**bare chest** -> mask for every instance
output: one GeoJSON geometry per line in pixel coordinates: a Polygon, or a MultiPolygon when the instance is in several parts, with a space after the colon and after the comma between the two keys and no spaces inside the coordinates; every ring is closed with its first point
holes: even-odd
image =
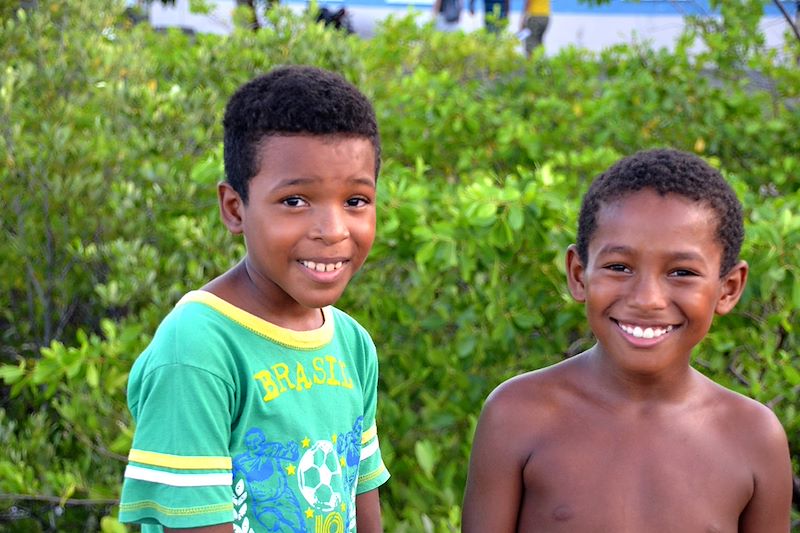
{"type": "Polygon", "coordinates": [[[573,421],[561,425],[557,435],[537,443],[524,471],[525,490],[520,511],[519,531],[551,531],[680,532],[717,533],[737,531],[738,518],[752,494],[752,476],[743,458],[732,450],[722,434],[713,430],[697,432],[698,428],[655,423],[637,424],[595,424],[573,421]]]}

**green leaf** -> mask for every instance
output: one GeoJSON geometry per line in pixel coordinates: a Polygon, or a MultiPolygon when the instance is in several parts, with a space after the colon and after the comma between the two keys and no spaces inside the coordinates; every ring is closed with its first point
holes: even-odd
{"type": "Polygon", "coordinates": [[[415,259],[417,264],[420,268],[424,268],[426,264],[430,262],[436,252],[438,243],[435,241],[428,241],[422,245],[415,255],[415,259]]]}
{"type": "Polygon", "coordinates": [[[783,374],[789,384],[793,386],[797,386],[800,385],[800,371],[789,364],[782,365],[783,374]]]}
{"type": "Polygon", "coordinates": [[[208,0],[189,0],[189,7],[190,13],[195,14],[210,14],[213,10],[213,4],[208,0]]]}
{"type": "Polygon", "coordinates": [[[104,533],[127,533],[127,529],[117,518],[109,516],[105,516],[100,520],[101,532],[104,533]]]}
{"type": "Polygon", "coordinates": [[[496,219],[497,213],[497,206],[492,203],[485,203],[480,205],[476,208],[471,221],[471,225],[483,227],[492,225],[496,219]]]}
{"type": "Polygon", "coordinates": [[[17,366],[9,365],[4,365],[0,366],[0,377],[7,385],[11,385],[22,379],[26,374],[26,365],[23,359],[17,366]]]}
{"type": "Polygon", "coordinates": [[[460,339],[457,345],[457,353],[460,358],[465,358],[471,355],[474,350],[477,343],[477,339],[474,335],[470,335],[460,339]]]}
{"type": "Polygon", "coordinates": [[[438,451],[435,445],[431,441],[425,440],[417,441],[414,447],[415,455],[419,466],[428,478],[433,478],[433,472],[438,460],[438,451]]]}
{"type": "Polygon", "coordinates": [[[794,310],[800,310],[800,271],[794,271],[794,277],[792,287],[792,295],[791,300],[794,310]]]}
{"type": "Polygon", "coordinates": [[[86,372],[86,379],[87,383],[92,389],[96,389],[99,384],[99,376],[97,367],[94,363],[90,363],[87,367],[86,372]]]}
{"type": "Polygon", "coordinates": [[[523,210],[521,206],[517,204],[512,204],[509,208],[508,222],[510,226],[514,231],[518,231],[522,228],[524,221],[524,214],[523,210]]]}

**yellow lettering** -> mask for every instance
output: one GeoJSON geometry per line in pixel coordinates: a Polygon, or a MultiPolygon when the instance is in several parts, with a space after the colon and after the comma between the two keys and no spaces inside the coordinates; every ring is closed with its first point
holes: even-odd
{"type": "Polygon", "coordinates": [[[332,513],[326,517],[325,523],[325,527],[326,533],[335,533],[342,532],[344,527],[344,521],[342,515],[338,513],[332,513]]]}
{"type": "Polygon", "coordinates": [[[330,375],[326,383],[332,386],[337,386],[341,384],[335,377],[335,363],[338,361],[335,357],[328,355],[324,357],[326,361],[328,361],[330,369],[330,375]]]}
{"type": "Polygon", "coordinates": [[[283,381],[285,381],[289,389],[294,389],[295,387],[291,381],[289,375],[289,366],[283,363],[279,363],[272,366],[272,369],[275,374],[275,377],[280,387],[280,391],[285,392],[287,387],[283,385],[283,381]]]}
{"type": "Polygon", "coordinates": [[[315,517],[315,533],[340,533],[344,531],[344,520],[341,514],[335,512],[326,516],[323,523],[323,517],[318,514],[315,517]]]}
{"type": "Polygon", "coordinates": [[[351,390],[354,385],[345,362],[332,355],[327,355],[323,357],[314,357],[311,362],[313,373],[309,375],[303,363],[297,361],[293,375],[291,375],[289,364],[283,363],[276,363],[268,369],[262,370],[253,376],[261,385],[265,393],[262,399],[266,402],[273,400],[288,390],[302,391],[310,389],[314,385],[340,386],[351,390]]]}
{"type": "Polygon", "coordinates": [[[296,374],[297,388],[299,391],[303,386],[306,389],[311,389],[312,384],[307,377],[305,371],[304,367],[299,361],[297,364],[296,374]]]}
{"type": "Polygon", "coordinates": [[[263,398],[263,402],[268,402],[278,397],[281,392],[275,383],[270,372],[266,370],[263,370],[254,375],[254,378],[260,382],[266,394],[263,398]]]}
{"type": "Polygon", "coordinates": [[[346,366],[343,361],[339,360],[339,365],[341,370],[342,380],[342,385],[344,388],[351,389],[353,388],[353,384],[352,380],[348,377],[347,373],[346,366]]]}
{"type": "Polygon", "coordinates": [[[312,365],[315,370],[314,374],[313,379],[314,384],[324,384],[326,377],[325,369],[323,368],[324,360],[320,357],[315,357],[312,361],[312,365]]]}

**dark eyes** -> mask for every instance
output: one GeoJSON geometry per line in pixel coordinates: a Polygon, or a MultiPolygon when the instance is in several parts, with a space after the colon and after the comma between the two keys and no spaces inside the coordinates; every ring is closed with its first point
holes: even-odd
{"type": "MultiPolygon", "coordinates": [[[[697,276],[698,274],[692,270],[684,269],[675,269],[668,274],[672,277],[686,277],[697,276]]],[[[626,273],[631,273],[631,269],[626,266],[622,264],[610,264],[603,267],[611,272],[626,273]]]]}
{"type": "Polygon", "coordinates": [[[301,207],[307,205],[307,202],[303,199],[296,196],[286,198],[281,202],[288,207],[301,207]]]}
{"type": "MultiPolygon", "coordinates": [[[[298,196],[293,196],[285,198],[280,202],[287,207],[304,207],[308,205],[308,201],[298,196]]],[[[346,207],[362,207],[370,203],[370,200],[365,197],[357,196],[346,199],[345,203],[346,207]]]]}
{"type": "Polygon", "coordinates": [[[624,265],[620,264],[611,264],[604,267],[607,269],[613,272],[618,272],[623,273],[631,271],[624,265]]]}
{"type": "Polygon", "coordinates": [[[362,207],[368,204],[369,200],[363,197],[352,197],[345,202],[348,207],[362,207]]]}

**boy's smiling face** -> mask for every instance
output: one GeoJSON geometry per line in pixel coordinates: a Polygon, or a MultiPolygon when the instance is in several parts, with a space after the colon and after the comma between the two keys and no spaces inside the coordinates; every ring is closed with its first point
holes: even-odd
{"type": "Polygon", "coordinates": [[[724,314],[731,310],[740,296],[746,279],[747,265],[742,261],[723,277],[719,276],[722,247],[716,238],[715,212],[708,206],[675,194],[659,195],[648,188],[604,205],[598,212],[598,224],[589,244],[588,265],[582,265],[573,246],[568,252],[567,263],[570,290],[578,301],[585,302],[588,321],[604,353],[624,368],[637,373],[651,373],[677,365],[686,366],[693,348],[707,334],[715,314],[724,314]]]}
{"type": "Polygon", "coordinates": [[[219,185],[224,219],[226,208],[231,214],[224,222],[233,233],[243,233],[247,248],[246,267],[258,299],[271,309],[286,316],[302,316],[304,309],[315,310],[334,303],[341,295],[350,279],[365,261],[374,240],[376,220],[376,184],[374,147],[368,139],[357,137],[299,135],[268,137],[260,146],[258,156],[260,171],[250,180],[247,205],[243,204],[236,193],[226,184],[219,185]]]}

